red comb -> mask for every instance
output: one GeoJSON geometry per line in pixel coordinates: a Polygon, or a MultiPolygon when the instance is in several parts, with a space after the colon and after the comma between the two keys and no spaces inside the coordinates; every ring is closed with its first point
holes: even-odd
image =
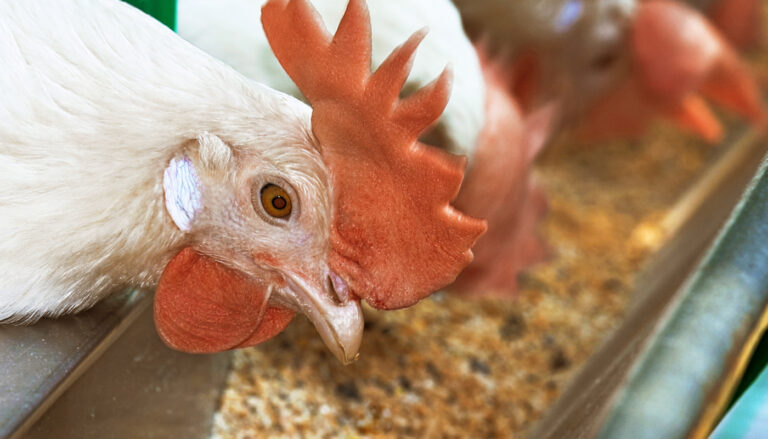
{"type": "Polygon", "coordinates": [[[354,292],[377,308],[397,308],[407,306],[453,281],[463,267],[472,260],[471,247],[485,229],[485,222],[463,215],[448,204],[457,195],[464,173],[465,159],[417,142],[418,136],[440,117],[449,97],[450,72],[445,71],[433,82],[405,99],[398,98],[410,70],[411,57],[426,32],[417,32],[387,58],[375,73],[371,73],[371,34],[368,10],[363,0],[351,0],[334,36],[327,32],[319,15],[306,0],[271,0],[262,8],[262,20],[266,35],[278,60],[313,107],[312,128],[332,177],[335,212],[331,235],[332,249],[329,264],[335,272],[345,278],[354,292]]]}

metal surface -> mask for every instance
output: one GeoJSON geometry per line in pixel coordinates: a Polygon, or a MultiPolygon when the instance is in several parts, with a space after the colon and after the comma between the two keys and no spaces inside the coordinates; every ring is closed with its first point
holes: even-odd
{"type": "MultiPolygon", "coordinates": [[[[626,387],[630,372],[637,363],[652,336],[658,331],[665,313],[680,302],[681,285],[696,264],[716,233],[727,217],[758,166],[767,146],[765,141],[751,132],[742,131],[737,137],[726,154],[699,182],[670,214],[665,222],[673,236],[639,277],[636,295],[638,299],[621,325],[592,357],[530,436],[535,439],[554,438],[594,438],[610,417],[617,395],[626,387]]],[[[641,437],[617,435],[603,437],[641,437]]],[[[694,423],[699,418],[695,417],[687,420],[694,423]]],[[[680,364],[681,371],[687,365],[680,364]]],[[[656,429],[646,426],[650,432],[656,429]]]]}
{"type": "Polygon", "coordinates": [[[24,438],[29,439],[120,439],[167,438],[202,439],[209,436],[212,428],[213,416],[217,409],[229,369],[230,353],[211,355],[193,355],[171,350],[165,346],[156,334],[151,309],[147,308],[118,341],[73,385],[64,393],[24,438]]]}
{"type": "Polygon", "coordinates": [[[150,302],[144,292],[130,291],[106,299],[90,310],[71,317],[54,320],[45,319],[31,326],[0,326],[0,425],[0,438],[16,437],[33,423],[45,410],[127,327],[150,302]]]}
{"type": "Polygon", "coordinates": [[[743,368],[743,346],[756,343],[753,334],[764,325],[763,316],[768,304],[768,219],[768,163],[766,161],[742,202],[701,265],[682,291],[648,348],[633,367],[628,384],[618,394],[616,403],[600,433],[599,438],[663,438],[705,437],[730,393],[727,387],[735,385],[737,369],[743,368]]]}

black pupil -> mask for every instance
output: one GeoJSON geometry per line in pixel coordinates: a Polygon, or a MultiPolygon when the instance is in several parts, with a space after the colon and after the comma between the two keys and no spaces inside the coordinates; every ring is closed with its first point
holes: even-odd
{"type": "Polygon", "coordinates": [[[271,201],[272,206],[276,209],[281,210],[287,207],[287,201],[281,196],[275,196],[271,201]]]}

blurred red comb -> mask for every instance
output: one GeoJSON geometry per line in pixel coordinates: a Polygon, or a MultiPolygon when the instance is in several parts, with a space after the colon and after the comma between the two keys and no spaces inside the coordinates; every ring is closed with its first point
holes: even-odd
{"type": "Polygon", "coordinates": [[[405,99],[398,98],[409,72],[413,53],[425,35],[424,31],[417,32],[387,58],[375,73],[371,73],[371,34],[368,10],[363,0],[351,0],[335,34],[331,37],[315,9],[305,0],[269,0],[262,9],[262,24],[276,57],[313,107],[312,126],[333,182],[334,218],[331,234],[330,268],[346,279],[353,291],[376,307],[389,309],[407,306],[450,283],[472,259],[470,248],[485,229],[485,222],[468,217],[450,206],[449,202],[456,197],[464,175],[465,159],[417,142],[418,136],[439,118],[449,98],[450,73],[446,70],[434,81],[405,99]]]}

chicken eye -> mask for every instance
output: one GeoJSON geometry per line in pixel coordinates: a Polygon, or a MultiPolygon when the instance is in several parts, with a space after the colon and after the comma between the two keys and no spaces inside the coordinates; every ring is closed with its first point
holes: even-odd
{"type": "Polygon", "coordinates": [[[292,204],[290,196],[284,189],[274,184],[269,183],[263,186],[260,191],[260,202],[265,211],[271,216],[275,218],[286,219],[290,216],[292,209],[292,204]]]}

